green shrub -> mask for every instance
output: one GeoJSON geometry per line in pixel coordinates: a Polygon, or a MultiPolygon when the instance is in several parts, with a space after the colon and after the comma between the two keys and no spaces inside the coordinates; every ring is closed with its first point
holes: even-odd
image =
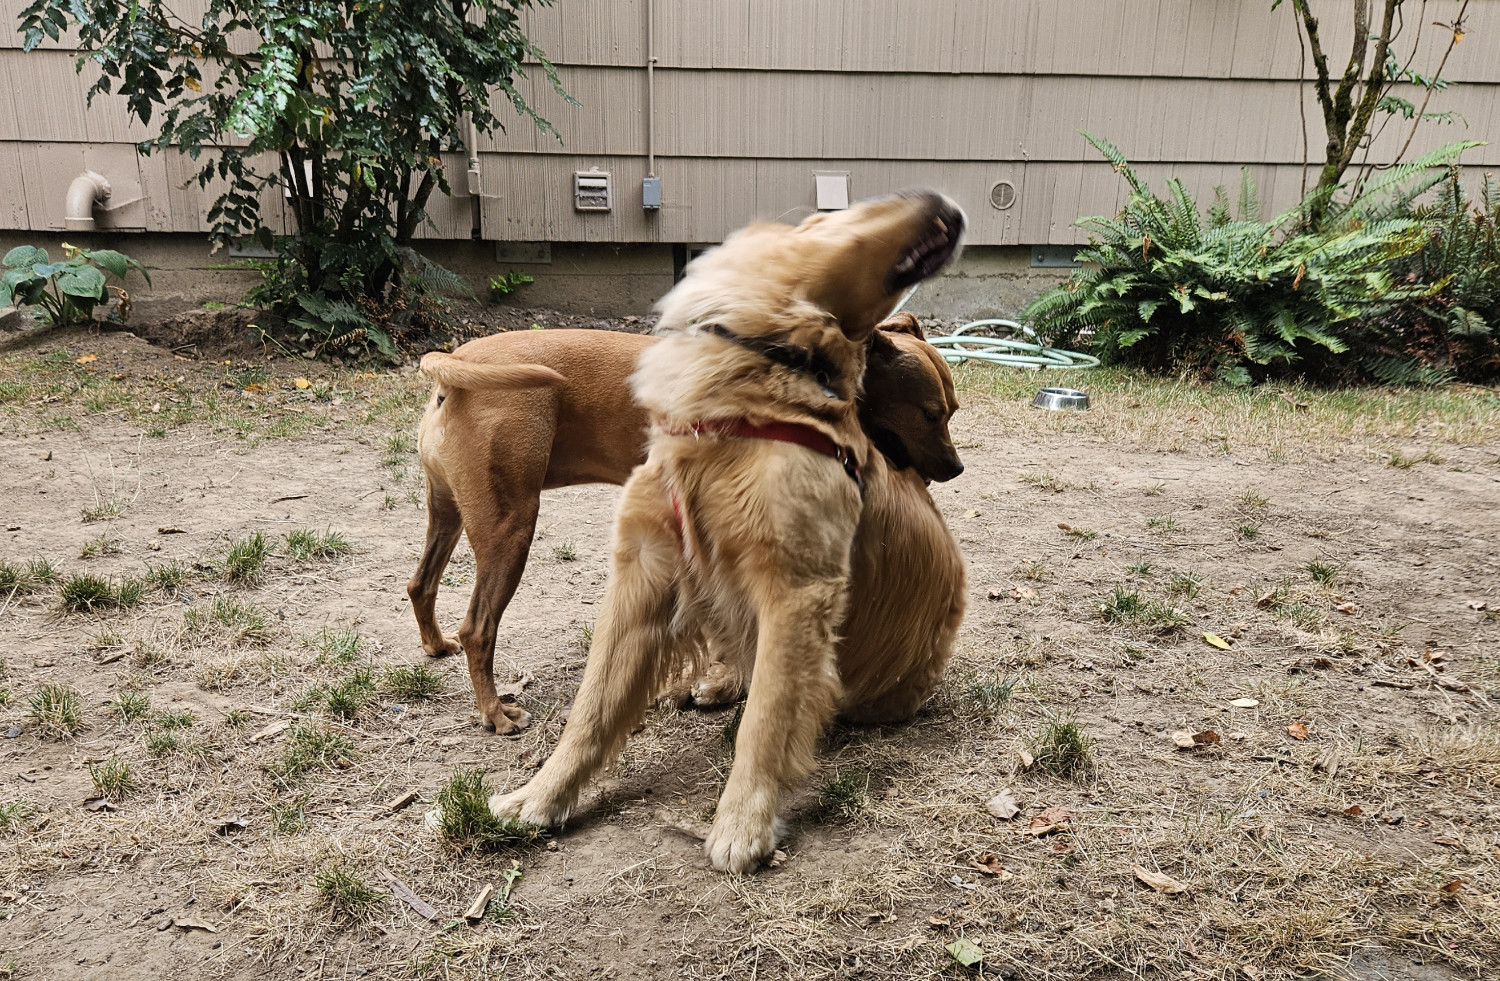
{"type": "Polygon", "coordinates": [[[1390,171],[1339,201],[1305,199],[1296,209],[1263,222],[1254,182],[1244,170],[1235,214],[1221,187],[1205,217],[1180,179],[1169,179],[1166,199],[1154,195],[1112,143],[1087,136],[1130,185],[1129,202],[1116,218],[1086,217],[1077,222],[1094,233],[1077,258],[1088,265],[1031,302],[1023,311],[1049,345],[1075,344],[1086,334],[1100,358],[1163,372],[1182,372],[1242,385],[1274,375],[1302,375],[1330,379],[1362,378],[1401,383],[1439,381],[1445,374],[1368,329],[1363,318],[1432,297],[1435,285],[1395,274],[1395,265],[1420,253],[1427,239],[1420,219],[1412,216],[1411,203],[1442,178],[1427,171],[1474,144],[1456,144],[1390,171]],[[1306,226],[1308,214],[1324,215],[1316,229],[1306,226]]]}

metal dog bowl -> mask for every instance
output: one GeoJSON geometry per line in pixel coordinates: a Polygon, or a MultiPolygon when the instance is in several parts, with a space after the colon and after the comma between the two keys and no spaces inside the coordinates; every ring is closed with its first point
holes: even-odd
{"type": "Polygon", "coordinates": [[[1041,389],[1033,399],[1032,406],[1052,411],[1088,411],[1091,399],[1087,393],[1069,388],[1050,387],[1041,389]]]}

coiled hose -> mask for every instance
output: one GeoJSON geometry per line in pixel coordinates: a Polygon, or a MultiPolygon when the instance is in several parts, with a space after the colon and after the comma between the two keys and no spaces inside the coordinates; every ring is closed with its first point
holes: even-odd
{"type": "MultiPolygon", "coordinates": [[[[1101,361],[1096,357],[1078,352],[1047,347],[1041,344],[1035,332],[1028,326],[1004,319],[985,319],[967,323],[954,330],[952,334],[929,339],[929,343],[938,348],[948,363],[959,364],[968,361],[1034,370],[1084,370],[1098,367],[1101,361]],[[993,336],[995,328],[1008,329],[1012,335],[1023,334],[1034,339],[1029,341],[993,336]]],[[[915,285],[903,298],[893,313],[901,310],[916,291],[915,285]]]]}

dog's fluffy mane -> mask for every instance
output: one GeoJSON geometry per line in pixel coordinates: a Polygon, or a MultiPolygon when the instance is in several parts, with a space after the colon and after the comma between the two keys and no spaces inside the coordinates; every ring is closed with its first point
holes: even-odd
{"type": "Polygon", "coordinates": [[[829,424],[850,416],[865,367],[864,344],[847,339],[833,314],[808,300],[799,289],[797,271],[778,261],[776,247],[789,228],[766,222],[743,229],[690,264],[683,279],[656,305],[661,317],[655,331],[666,339],[645,353],[631,382],[636,396],[659,424],[672,427],[726,415],[726,406],[754,422],[782,420],[829,424]],[[825,384],[807,373],[771,363],[766,357],[719,337],[698,333],[698,326],[714,324],[743,337],[770,338],[787,345],[821,353],[841,370],[825,384]]]}

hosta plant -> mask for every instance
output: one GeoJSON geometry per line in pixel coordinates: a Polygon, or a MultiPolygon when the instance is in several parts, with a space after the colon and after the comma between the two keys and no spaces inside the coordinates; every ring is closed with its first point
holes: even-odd
{"type": "Polygon", "coordinates": [[[107,289],[111,279],[122,282],[133,267],[150,284],[150,276],[140,263],[115,250],[91,250],[79,248],[63,243],[64,258],[54,263],[44,249],[27,245],[12,249],[3,258],[4,273],[0,275],[0,308],[10,305],[39,307],[44,318],[57,325],[90,320],[96,307],[107,301],[107,289]]]}

